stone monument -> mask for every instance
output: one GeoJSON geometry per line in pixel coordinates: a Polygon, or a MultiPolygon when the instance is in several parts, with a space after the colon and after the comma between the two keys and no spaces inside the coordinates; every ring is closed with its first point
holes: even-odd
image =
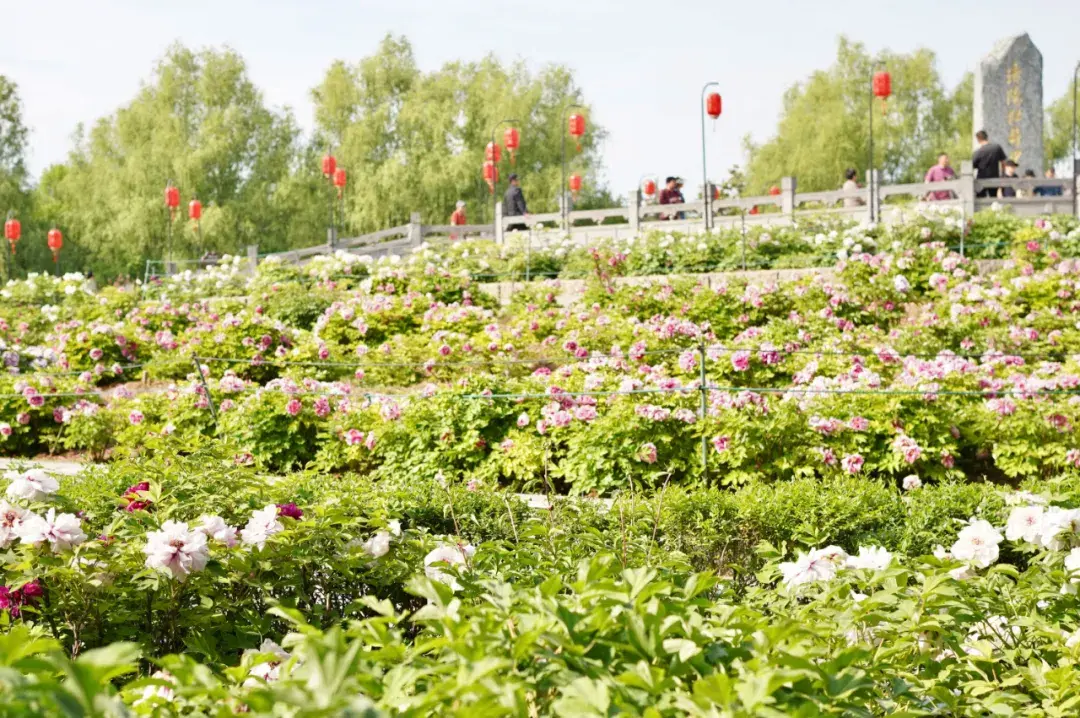
{"type": "Polygon", "coordinates": [[[1010,158],[1017,162],[1021,177],[1025,170],[1034,170],[1037,176],[1043,176],[1043,91],[1042,80],[1043,58],[1027,33],[999,41],[990,53],[980,61],[974,80],[974,131],[985,129],[991,141],[1000,144],[1010,158]]]}

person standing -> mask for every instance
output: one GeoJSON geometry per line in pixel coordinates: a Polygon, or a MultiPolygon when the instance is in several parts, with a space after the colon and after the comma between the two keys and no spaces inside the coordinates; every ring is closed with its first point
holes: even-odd
{"type": "MultiPolygon", "coordinates": [[[[460,199],[456,204],[456,207],[450,218],[450,224],[453,226],[463,226],[467,224],[466,212],[465,211],[466,203],[460,199]]],[[[450,239],[453,240],[459,239],[457,233],[450,233],[450,239]]]]}
{"type": "MultiPolygon", "coordinates": [[[[685,198],[682,191],[682,187],[684,186],[684,180],[680,177],[676,177],[675,194],[671,202],[673,204],[681,204],[685,203],[685,198]]],[[[686,216],[685,212],[678,212],[675,217],[677,219],[685,219],[686,216]]]]}
{"type": "Polygon", "coordinates": [[[857,172],[854,168],[850,168],[845,171],[845,180],[842,186],[842,190],[850,194],[850,196],[845,196],[843,200],[843,207],[848,208],[857,207],[864,204],[863,200],[855,194],[859,191],[859,186],[856,180],[857,176],[857,172]]]}
{"type": "MultiPolygon", "coordinates": [[[[1000,178],[1003,173],[1003,164],[1008,158],[1001,146],[996,143],[990,143],[986,130],[979,130],[976,134],[976,140],[979,146],[972,155],[972,163],[976,173],[976,178],[982,180],[1000,178]]],[[[984,188],[978,192],[978,197],[993,197],[998,195],[997,188],[984,188]]]]}
{"type": "MultiPolygon", "coordinates": [[[[672,204],[677,202],[673,198],[678,196],[677,183],[677,178],[673,176],[668,176],[665,180],[665,187],[660,192],[658,203],[662,205],[672,204]]],[[[666,214],[661,214],[660,217],[663,220],[668,220],[672,217],[666,214]]]]}
{"type": "MultiPolygon", "coordinates": [[[[516,173],[509,174],[509,186],[504,196],[504,212],[505,216],[516,217],[527,217],[528,213],[526,202],[521,188],[519,179],[516,173]]],[[[507,226],[508,231],[524,231],[528,229],[526,223],[516,223],[507,226]]]]}
{"type": "MultiPolygon", "coordinates": [[[[938,162],[927,171],[924,181],[927,183],[931,183],[951,180],[955,178],[955,173],[950,165],[950,159],[947,153],[941,153],[938,157],[938,162]]],[[[956,195],[951,191],[932,191],[928,193],[928,199],[938,201],[951,199],[956,195]]]]}

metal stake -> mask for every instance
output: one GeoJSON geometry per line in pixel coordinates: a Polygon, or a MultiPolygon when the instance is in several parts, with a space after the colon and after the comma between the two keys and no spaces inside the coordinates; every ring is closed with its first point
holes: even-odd
{"type": "Polygon", "coordinates": [[[193,352],[192,358],[195,368],[199,376],[202,385],[206,394],[214,423],[216,426],[217,420],[217,414],[210,390],[202,370],[202,367],[197,356],[193,352]]]}

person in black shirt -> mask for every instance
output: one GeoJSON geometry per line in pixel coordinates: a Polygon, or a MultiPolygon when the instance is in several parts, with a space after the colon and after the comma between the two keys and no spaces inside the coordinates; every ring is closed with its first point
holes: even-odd
{"type": "MultiPolygon", "coordinates": [[[[528,212],[526,202],[521,189],[518,175],[515,173],[509,176],[509,186],[504,197],[504,212],[506,216],[527,216],[528,212]]],[[[522,223],[517,223],[506,226],[508,231],[526,231],[528,228],[526,224],[522,223]]]]}
{"type": "MultiPolygon", "coordinates": [[[[988,135],[985,130],[981,130],[976,133],[976,139],[979,145],[972,157],[972,163],[978,179],[995,179],[1001,177],[1003,163],[1008,159],[1000,144],[989,142],[988,135]]],[[[979,191],[977,197],[993,197],[998,195],[997,188],[986,188],[979,191]]]]}

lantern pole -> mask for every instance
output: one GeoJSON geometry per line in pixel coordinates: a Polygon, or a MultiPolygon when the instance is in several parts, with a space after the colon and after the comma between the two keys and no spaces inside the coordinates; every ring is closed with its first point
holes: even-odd
{"type": "MultiPolygon", "coordinates": [[[[15,261],[15,243],[9,240],[8,239],[10,261],[9,272],[9,279],[15,279],[16,270],[15,261]]],[[[9,210],[6,219],[9,221],[15,218],[16,214],[14,210],[9,210]]],[[[5,224],[5,240],[6,238],[6,222],[5,224]]]]}
{"type": "MultiPolygon", "coordinates": [[[[329,191],[329,243],[331,250],[334,250],[336,243],[336,231],[334,213],[334,198],[335,192],[333,182],[333,171],[326,175],[329,191]]],[[[332,157],[332,143],[327,148],[327,155],[332,157]]]]}
{"type": "MultiPolygon", "coordinates": [[[[169,272],[172,259],[172,236],[174,212],[173,208],[168,203],[168,198],[166,201],[168,215],[167,228],[167,245],[166,260],[164,269],[164,273],[166,277],[170,276],[169,272]]],[[[166,192],[172,185],[172,181],[168,178],[166,186],[166,192]]]]}
{"type": "Polygon", "coordinates": [[[585,108],[577,104],[569,104],[564,109],[562,115],[562,127],[561,146],[562,158],[560,192],[560,207],[562,215],[562,220],[564,232],[569,233],[568,207],[566,190],[567,174],[566,144],[567,128],[569,110],[576,109],[584,112],[585,108]]]}
{"type": "Polygon", "coordinates": [[[1078,198],[1078,192],[1080,192],[1080,186],[1077,181],[1078,155],[1078,151],[1080,151],[1080,135],[1078,135],[1078,103],[1077,99],[1078,95],[1078,76],[1080,76],[1080,62],[1079,60],[1074,70],[1073,93],[1073,109],[1072,138],[1073,142],[1072,153],[1073,165],[1072,169],[1073,183],[1073,216],[1080,219],[1080,198],[1078,198]]]}
{"type": "Polygon", "coordinates": [[[708,82],[703,86],[701,94],[701,127],[702,149],[703,183],[702,191],[704,202],[704,226],[707,233],[710,229],[711,221],[710,200],[709,183],[707,178],[705,118],[705,98],[707,90],[711,87],[719,87],[719,82],[708,82]]]}
{"type": "Polygon", "coordinates": [[[870,76],[869,108],[868,121],[869,134],[868,157],[869,181],[868,194],[870,223],[874,223],[876,219],[876,181],[874,170],[873,131],[874,101],[874,76],[878,69],[885,67],[885,63],[879,62],[872,66],[870,76]]]}
{"type": "Polygon", "coordinates": [[[498,200],[498,194],[497,190],[498,182],[498,164],[495,153],[497,130],[505,124],[521,124],[520,120],[512,118],[499,121],[492,129],[491,133],[492,161],[494,168],[491,191],[493,212],[492,218],[493,228],[493,235],[497,237],[499,234],[498,228],[494,226],[496,222],[496,207],[498,200]]]}

